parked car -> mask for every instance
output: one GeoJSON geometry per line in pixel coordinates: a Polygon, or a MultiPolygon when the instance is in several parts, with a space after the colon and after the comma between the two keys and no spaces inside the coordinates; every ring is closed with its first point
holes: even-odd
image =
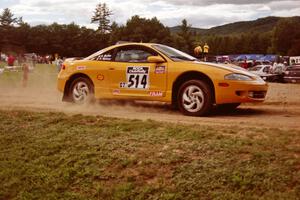
{"type": "Polygon", "coordinates": [[[284,82],[293,83],[299,83],[300,81],[300,65],[294,65],[290,67],[288,67],[285,71],[284,78],[284,82]]]}
{"type": "Polygon", "coordinates": [[[267,60],[256,60],[253,65],[253,66],[262,65],[270,65],[273,63],[267,60]]]}
{"type": "Polygon", "coordinates": [[[126,43],[109,47],[99,51],[92,55],[82,60],[77,60],[68,62],[64,62],[58,77],[58,88],[63,94],[63,100],[80,104],[89,101],[90,98],[103,99],[138,100],[158,101],[171,103],[181,111],[184,115],[199,116],[204,115],[209,113],[214,105],[218,105],[229,108],[235,108],[243,102],[264,102],[268,87],[267,83],[258,76],[245,70],[241,70],[230,66],[205,62],[201,62],[195,58],[185,53],[166,45],[150,43],[126,43]]]}
{"type": "Polygon", "coordinates": [[[300,63],[300,56],[294,56],[289,58],[289,63],[292,65],[299,65],[300,63]]]}
{"type": "Polygon", "coordinates": [[[249,72],[250,70],[251,72],[260,76],[263,76],[268,74],[269,73],[272,66],[270,65],[257,65],[251,68],[249,68],[249,72]]]}
{"type": "Polygon", "coordinates": [[[282,82],[282,78],[283,76],[284,75],[280,74],[271,73],[272,66],[270,65],[257,65],[257,66],[250,68],[249,67],[249,71],[259,76],[264,80],[270,82],[282,82]]]}

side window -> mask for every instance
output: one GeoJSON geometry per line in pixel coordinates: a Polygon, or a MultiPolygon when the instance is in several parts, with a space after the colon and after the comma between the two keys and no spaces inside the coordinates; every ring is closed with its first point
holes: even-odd
{"type": "Polygon", "coordinates": [[[265,67],[263,70],[263,72],[269,73],[269,71],[270,67],[265,67]]]}
{"type": "Polygon", "coordinates": [[[150,55],[151,56],[155,54],[151,52],[151,53],[143,49],[135,48],[128,48],[124,49],[120,49],[117,53],[115,59],[115,61],[120,62],[125,62],[140,63],[144,63],[148,62],[147,59],[150,55]]]}
{"type": "Polygon", "coordinates": [[[105,52],[96,57],[95,60],[100,61],[112,61],[113,57],[114,50],[110,50],[110,51],[105,52]]]}

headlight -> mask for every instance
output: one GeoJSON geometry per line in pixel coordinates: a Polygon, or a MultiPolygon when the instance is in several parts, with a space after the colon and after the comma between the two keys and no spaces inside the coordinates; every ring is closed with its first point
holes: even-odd
{"type": "Polygon", "coordinates": [[[251,77],[243,74],[232,73],[232,74],[225,75],[225,80],[232,80],[245,81],[249,81],[253,80],[251,77]]]}

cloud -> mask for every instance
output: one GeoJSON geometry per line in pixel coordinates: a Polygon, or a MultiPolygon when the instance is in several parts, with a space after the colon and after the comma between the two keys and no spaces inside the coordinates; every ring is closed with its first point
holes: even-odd
{"type": "Polygon", "coordinates": [[[277,1],[271,2],[268,4],[272,10],[276,10],[287,11],[295,9],[299,9],[300,7],[300,0],[296,0],[298,1],[277,1]]]}
{"type": "Polygon", "coordinates": [[[1,0],[0,3],[0,8],[7,8],[13,5],[20,3],[20,0],[1,0]]]}
{"type": "MultiPolygon", "coordinates": [[[[207,28],[237,21],[243,21],[254,20],[261,17],[272,16],[292,16],[299,15],[300,11],[300,0],[293,1],[287,0],[265,0],[243,1],[227,0],[223,1],[209,0],[192,0],[188,1],[176,0],[162,0],[156,1],[151,0],[152,3],[158,5],[159,9],[154,12],[157,17],[167,25],[173,25],[180,24],[181,20],[184,18],[195,27],[207,28]]],[[[149,2],[150,0],[144,0],[149,2]]]]}
{"type": "MultiPolygon", "coordinates": [[[[223,0],[219,1],[215,0],[188,0],[190,1],[182,0],[163,0],[161,1],[167,2],[171,4],[178,5],[189,5],[204,6],[220,4],[227,4],[238,5],[242,5],[261,4],[268,4],[274,2],[289,2],[292,0],[250,0],[252,1],[246,0],[223,0]]],[[[299,0],[295,0],[294,2],[300,2],[299,0]]]]}
{"type": "Polygon", "coordinates": [[[125,24],[127,20],[131,18],[131,16],[136,15],[147,18],[157,17],[161,21],[168,26],[174,26],[180,24],[183,19],[187,19],[189,23],[196,27],[207,28],[237,21],[253,20],[261,17],[272,16],[288,16],[299,15],[300,11],[300,0],[255,0],[251,1],[245,0],[224,0],[220,1],[214,0],[126,0],[121,1],[117,0],[53,0],[0,0],[0,8],[9,7],[17,17],[23,16],[23,20],[33,25],[41,23],[48,24],[55,22],[62,23],[69,23],[74,22],[81,25],[89,27],[97,27],[97,25],[89,23],[96,5],[100,2],[106,2],[113,13],[110,21],[115,21],[120,24],[125,24]]]}
{"type": "Polygon", "coordinates": [[[93,13],[93,8],[94,10],[96,4],[96,0],[91,1],[91,0],[86,1],[74,0],[63,0],[65,1],[55,0],[48,1],[42,0],[20,0],[18,3],[10,7],[13,13],[18,16],[23,16],[23,20],[33,25],[43,22],[43,24],[49,24],[54,22],[63,23],[69,23],[74,22],[85,26],[90,24],[90,19],[93,13]]]}

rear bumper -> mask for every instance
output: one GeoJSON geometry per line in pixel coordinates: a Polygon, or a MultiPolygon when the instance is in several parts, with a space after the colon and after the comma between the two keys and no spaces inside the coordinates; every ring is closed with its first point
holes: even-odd
{"type": "Polygon", "coordinates": [[[66,81],[67,83],[67,79],[64,77],[62,77],[58,76],[57,81],[57,88],[60,92],[64,92],[66,81]]]}

